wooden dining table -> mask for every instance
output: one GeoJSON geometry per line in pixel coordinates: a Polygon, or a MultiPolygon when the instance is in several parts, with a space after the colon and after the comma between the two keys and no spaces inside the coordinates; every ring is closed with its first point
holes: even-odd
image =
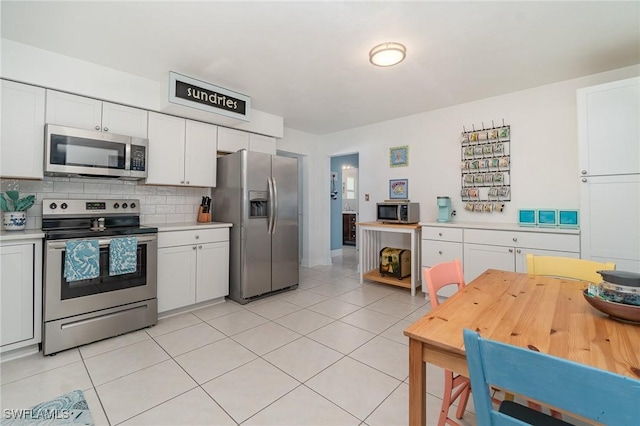
{"type": "Polygon", "coordinates": [[[463,340],[463,329],[467,328],[478,332],[482,337],[538,351],[640,380],[640,325],[615,320],[591,307],[583,296],[583,290],[589,286],[586,282],[489,269],[451,297],[408,327],[403,333],[409,338],[409,425],[426,425],[426,362],[468,377],[468,372],[463,340]]]}

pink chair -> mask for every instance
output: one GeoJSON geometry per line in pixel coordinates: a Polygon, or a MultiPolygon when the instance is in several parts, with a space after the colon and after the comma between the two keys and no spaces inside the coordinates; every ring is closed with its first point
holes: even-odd
{"type": "MultiPolygon", "coordinates": [[[[454,261],[441,263],[437,264],[430,268],[423,268],[423,275],[431,304],[433,309],[440,304],[437,297],[437,292],[442,288],[449,285],[456,285],[460,291],[465,285],[464,278],[460,261],[456,258],[454,261]]],[[[448,412],[451,405],[459,398],[459,402],[456,414],[457,419],[462,419],[468,401],[471,390],[470,382],[468,378],[455,374],[449,370],[445,370],[445,387],[442,406],[438,422],[438,426],[443,426],[447,424],[458,426],[459,423],[448,417],[448,412]]]]}

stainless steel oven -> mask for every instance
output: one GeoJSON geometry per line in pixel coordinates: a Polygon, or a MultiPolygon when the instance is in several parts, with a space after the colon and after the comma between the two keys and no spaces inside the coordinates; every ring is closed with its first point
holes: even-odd
{"type": "Polygon", "coordinates": [[[43,351],[45,355],[149,326],[157,323],[157,229],[139,225],[139,202],[135,200],[43,200],[43,229],[45,233],[44,258],[44,302],[43,351]],[[68,243],[84,240],[97,242],[97,277],[70,281],[65,277],[65,265],[68,243]],[[117,275],[110,275],[110,246],[115,238],[136,236],[135,256],[136,262],[134,271],[117,275]]]}

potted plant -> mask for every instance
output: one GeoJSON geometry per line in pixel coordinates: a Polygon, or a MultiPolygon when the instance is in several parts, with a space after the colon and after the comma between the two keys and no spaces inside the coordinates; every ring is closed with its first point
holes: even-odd
{"type": "Polygon", "coordinates": [[[19,198],[19,192],[14,190],[8,190],[0,196],[0,207],[3,212],[3,222],[5,230],[24,230],[26,227],[26,210],[33,206],[35,199],[35,195],[30,195],[23,198],[19,198]]]}

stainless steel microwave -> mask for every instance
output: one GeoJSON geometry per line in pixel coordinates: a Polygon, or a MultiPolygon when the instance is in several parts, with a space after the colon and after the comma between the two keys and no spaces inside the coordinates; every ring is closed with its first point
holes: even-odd
{"type": "Polygon", "coordinates": [[[376,219],[378,222],[389,223],[396,223],[405,224],[418,223],[420,219],[419,203],[397,202],[385,202],[381,203],[377,203],[377,212],[376,219]]]}
{"type": "Polygon", "coordinates": [[[49,176],[89,176],[108,177],[133,180],[147,178],[148,139],[139,138],[91,130],[80,129],[48,124],[45,127],[45,156],[44,175],[49,176]]]}

